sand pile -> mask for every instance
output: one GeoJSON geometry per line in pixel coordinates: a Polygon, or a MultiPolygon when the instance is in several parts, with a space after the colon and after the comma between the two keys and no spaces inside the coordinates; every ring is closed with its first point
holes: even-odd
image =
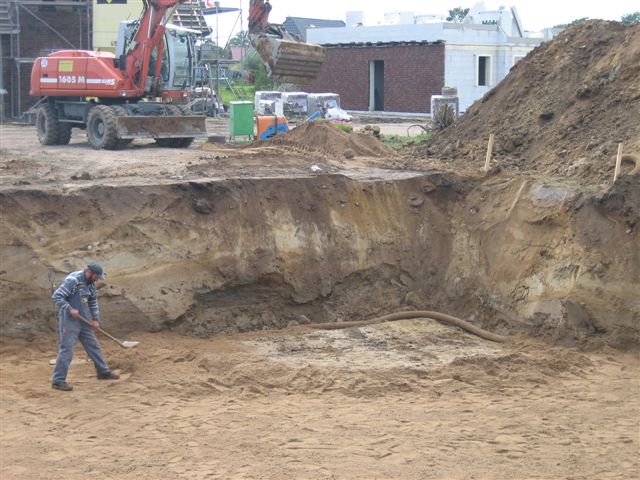
{"type": "Polygon", "coordinates": [[[410,154],[420,158],[435,157],[467,165],[471,163],[482,165],[490,132],[495,134],[494,157],[500,166],[509,170],[530,171],[557,176],[569,176],[588,184],[612,180],[617,143],[624,142],[624,153],[640,155],[640,25],[626,26],[619,23],[593,20],[569,28],[553,40],[542,44],[515,65],[505,79],[476,103],[453,125],[427,142],[411,147],[410,154]]]}
{"type": "MultiPolygon", "coordinates": [[[[353,156],[370,157],[393,157],[397,155],[395,151],[381,142],[372,135],[363,133],[347,133],[338,129],[328,121],[319,120],[304,123],[283,134],[259,143],[260,146],[281,146],[319,152],[344,158],[349,158],[353,156]]],[[[252,148],[257,145],[251,144],[252,148]]]]}

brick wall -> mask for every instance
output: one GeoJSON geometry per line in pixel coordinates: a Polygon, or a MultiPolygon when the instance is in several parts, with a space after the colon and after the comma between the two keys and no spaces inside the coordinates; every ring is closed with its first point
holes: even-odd
{"type": "Polygon", "coordinates": [[[79,6],[59,6],[53,1],[50,6],[25,6],[19,8],[20,38],[20,57],[25,60],[21,65],[21,72],[20,111],[18,111],[17,66],[14,59],[17,54],[15,35],[13,52],[10,50],[10,35],[2,35],[3,67],[3,84],[8,93],[4,98],[3,112],[5,117],[19,116],[22,111],[26,111],[37,99],[29,96],[31,66],[34,59],[41,55],[45,55],[55,50],[66,49],[88,49],[91,35],[87,36],[87,29],[91,30],[91,13],[87,19],[87,10],[85,1],[79,2],[79,6]],[[58,32],[67,39],[69,44],[59,35],[55,33],[52,29],[58,32]],[[13,74],[13,84],[11,79],[13,74]]]}
{"type": "Polygon", "coordinates": [[[369,110],[370,61],[379,60],[384,61],[384,111],[399,112],[430,112],[430,95],[440,94],[444,83],[444,44],[440,43],[424,44],[345,46],[327,47],[327,59],[314,83],[304,87],[305,91],[319,93],[340,93],[342,108],[350,110],[369,110]]]}

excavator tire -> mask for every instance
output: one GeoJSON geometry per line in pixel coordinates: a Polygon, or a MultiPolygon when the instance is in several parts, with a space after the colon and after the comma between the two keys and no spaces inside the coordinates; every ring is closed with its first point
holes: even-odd
{"type": "MultiPolygon", "coordinates": [[[[186,148],[190,146],[194,139],[190,137],[183,138],[162,138],[156,139],[156,143],[159,147],[168,148],[186,148]]],[[[168,112],[172,115],[180,116],[185,115],[193,115],[191,109],[185,105],[167,105],[166,108],[168,112]]]]}
{"type": "Polygon", "coordinates": [[[59,129],[58,137],[56,144],[59,145],[65,145],[69,144],[72,134],[72,126],[70,123],[62,122],[58,121],[59,129]]]}
{"type": "Polygon", "coordinates": [[[59,140],[60,130],[61,125],[57,117],[57,112],[54,106],[48,103],[44,103],[39,108],[36,121],[38,139],[42,145],[57,145],[59,140]]]}
{"type": "Polygon", "coordinates": [[[117,128],[116,124],[117,120],[116,114],[109,106],[103,105],[97,105],[90,110],[87,121],[87,134],[89,142],[94,149],[100,149],[113,150],[118,147],[119,141],[117,134],[117,128]]]}
{"type": "MultiPolygon", "coordinates": [[[[188,148],[192,143],[194,139],[193,137],[185,137],[185,138],[178,139],[181,140],[180,144],[180,148],[188,148]]],[[[179,105],[178,107],[181,112],[182,115],[189,116],[194,114],[190,107],[186,105],[179,105]]]]}
{"type": "Polygon", "coordinates": [[[190,107],[186,105],[177,105],[178,109],[180,110],[182,115],[192,115],[194,114],[190,107]]]}
{"type": "MultiPolygon", "coordinates": [[[[129,112],[123,107],[119,105],[113,105],[109,106],[116,116],[117,117],[128,116],[129,112]]],[[[118,138],[118,144],[117,148],[122,148],[128,146],[134,139],[122,139],[118,138]]]]}

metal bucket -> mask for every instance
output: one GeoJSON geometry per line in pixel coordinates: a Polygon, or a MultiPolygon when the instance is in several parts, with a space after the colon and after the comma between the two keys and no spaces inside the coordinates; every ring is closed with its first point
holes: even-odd
{"type": "Polygon", "coordinates": [[[257,39],[254,44],[265,65],[268,76],[274,80],[287,83],[304,84],[312,82],[317,76],[326,58],[326,53],[324,47],[290,40],[286,40],[275,37],[264,36],[257,39]]]}
{"type": "Polygon", "coordinates": [[[117,134],[119,138],[124,139],[155,138],[192,138],[207,137],[205,123],[206,116],[196,115],[179,116],[177,115],[138,115],[136,116],[121,116],[117,118],[117,134]]]}

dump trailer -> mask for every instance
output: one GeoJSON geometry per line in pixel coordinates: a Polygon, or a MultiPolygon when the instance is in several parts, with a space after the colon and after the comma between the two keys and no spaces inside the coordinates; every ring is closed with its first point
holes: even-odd
{"type": "Polygon", "coordinates": [[[268,18],[272,7],[268,0],[251,0],[249,16],[249,37],[252,44],[261,58],[268,76],[274,80],[286,83],[303,84],[309,83],[316,78],[325,59],[326,55],[325,49],[321,46],[303,42],[300,38],[289,33],[280,25],[270,24],[268,18]]]}
{"type": "Polygon", "coordinates": [[[96,149],[115,149],[125,146],[136,138],[153,138],[159,146],[177,148],[188,147],[196,137],[206,136],[205,116],[194,115],[184,103],[189,98],[195,75],[195,41],[192,32],[166,25],[176,6],[187,0],[145,0],[139,20],[122,25],[117,42],[116,53],[78,50],[61,50],[35,60],[31,75],[31,96],[41,97],[36,122],[38,138],[43,145],[62,145],[70,143],[72,127],[85,128],[90,145],[96,149]]]}

